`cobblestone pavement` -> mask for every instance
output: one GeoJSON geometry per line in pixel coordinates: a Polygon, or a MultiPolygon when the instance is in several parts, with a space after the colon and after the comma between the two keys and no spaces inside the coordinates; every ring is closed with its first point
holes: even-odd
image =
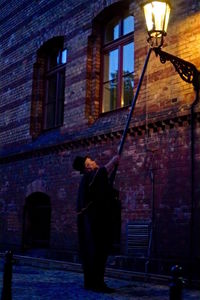
{"type": "MultiPolygon", "coordinates": [[[[168,286],[154,284],[141,282],[123,280],[108,278],[106,278],[106,281],[109,286],[116,289],[115,293],[111,294],[96,293],[96,292],[83,290],[83,275],[80,273],[68,271],[51,269],[42,269],[37,267],[33,267],[20,265],[14,265],[13,268],[12,290],[13,300],[68,300],[73,299],[101,300],[105,299],[112,300],[110,299],[124,300],[128,299],[137,300],[169,300],[169,290],[168,286]]],[[[184,289],[183,294],[183,300],[200,300],[200,291],[196,290],[188,290],[184,289]]],[[[0,292],[2,288],[3,274],[3,265],[0,263],[0,292]]]]}

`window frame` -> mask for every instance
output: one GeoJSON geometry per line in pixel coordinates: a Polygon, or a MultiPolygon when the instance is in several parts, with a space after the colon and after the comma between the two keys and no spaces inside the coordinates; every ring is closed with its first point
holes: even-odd
{"type": "MultiPolygon", "coordinates": [[[[101,87],[100,91],[101,105],[101,113],[105,113],[109,112],[113,110],[119,109],[129,105],[122,106],[121,99],[122,99],[123,79],[123,47],[128,44],[132,42],[134,45],[134,30],[124,35],[123,34],[123,22],[126,17],[124,14],[120,19],[119,24],[119,37],[115,40],[110,41],[105,43],[104,41],[105,39],[105,33],[107,24],[105,25],[102,36],[103,45],[101,53],[101,87]],[[116,108],[107,111],[103,111],[103,96],[104,86],[107,82],[111,82],[111,80],[105,81],[104,80],[104,65],[105,55],[112,51],[118,49],[118,66],[117,87],[117,101],[116,108]]],[[[132,16],[134,19],[134,17],[131,13],[127,16],[132,16]]],[[[135,70],[134,69],[133,72],[133,76],[135,72],[135,70]]]]}
{"type": "MultiPolygon", "coordinates": [[[[61,119],[58,114],[59,102],[59,86],[61,82],[60,75],[63,71],[64,73],[64,86],[65,84],[65,72],[67,59],[65,63],[62,63],[62,55],[63,51],[67,51],[67,49],[62,47],[61,46],[58,50],[59,60],[59,64],[53,67],[50,67],[50,63],[51,53],[47,53],[46,60],[45,81],[45,97],[44,106],[43,113],[44,111],[43,124],[43,131],[53,129],[59,127],[63,125],[64,117],[64,104],[65,96],[64,94],[63,96],[62,111],[63,113],[61,119]],[[49,100],[49,78],[54,75],[56,75],[56,94],[55,101],[51,102],[49,100]],[[51,103],[55,103],[55,107],[54,120],[52,127],[48,125],[48,105],[51,103]]],[[[65,85],[63,91],[65,95],[65,87],[65,85]]]]}

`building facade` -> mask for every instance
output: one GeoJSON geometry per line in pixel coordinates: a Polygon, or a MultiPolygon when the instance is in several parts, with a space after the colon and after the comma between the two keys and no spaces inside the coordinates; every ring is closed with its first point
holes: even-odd
{"type": "MultiPolygon", "coordinates": [[[[76,217],[76,199],[80,176],[71,166],[76,155],[89,155],[101,164],[106,163],[117,151],[130,109],[130,105],[138,84],[149,46],[146,41],[145,21],[141,7],[142,1],[94,0],[90,1],[52,0],[30,0],[10,1],[0,0],[0,152],[0,250],[11,249],[17,252],[28,254],[34,249],[44,249],[44,256],[78,261],[78,251],[76,217]]],[[[119,191],[120,207],[120,233],[113,251],[114,258],[113,265],[144,271],[145,264],[149,272],[168,273],[172,264],[179,263],[183,266],[185,273],[197,277],[195,266],[199,269],[200,217],[200,111],[198,92],[194,90],[193,85],[182,80],[170,62],[162,64],[153,52],[150,58],[135,109],[132,117],[115,181],[115,188],[119,191]]],[[[200,1],[193,0],[185,1],[178,0],[172,2],[172,10],[163,50],[190,62],[200,69],[200,1]]]]}

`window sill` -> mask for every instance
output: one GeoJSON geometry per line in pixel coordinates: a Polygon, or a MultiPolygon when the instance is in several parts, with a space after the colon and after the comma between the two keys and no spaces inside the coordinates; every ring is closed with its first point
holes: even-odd
{"type": "Polygon", "coordinates": [[[99,116],[99,117],[103,117],[111,114],[117,113],[123,111],[129,110],[131,106],[132,105],[128,105],[123,107],[118,108],[105,112],[101,112],[99,116]]]}

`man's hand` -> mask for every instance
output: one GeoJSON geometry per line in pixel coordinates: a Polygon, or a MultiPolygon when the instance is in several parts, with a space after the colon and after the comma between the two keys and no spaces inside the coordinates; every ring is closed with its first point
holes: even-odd
{"type": "Polygon", "coordinates": [[[119,154],[118,154],[114,156],[111,161],[112,161],[113,165],[118,165],[119,164],[120,156],[119,154]]]}
{"type": "Polygon", "coordinates": [[[114,156],[113,157],[105,166],[107,170],[108,173],[112,172],[113,169],[115,169],[113,168],[119,164],[119,161],[120,157],[118,154],[114,156]]]}

